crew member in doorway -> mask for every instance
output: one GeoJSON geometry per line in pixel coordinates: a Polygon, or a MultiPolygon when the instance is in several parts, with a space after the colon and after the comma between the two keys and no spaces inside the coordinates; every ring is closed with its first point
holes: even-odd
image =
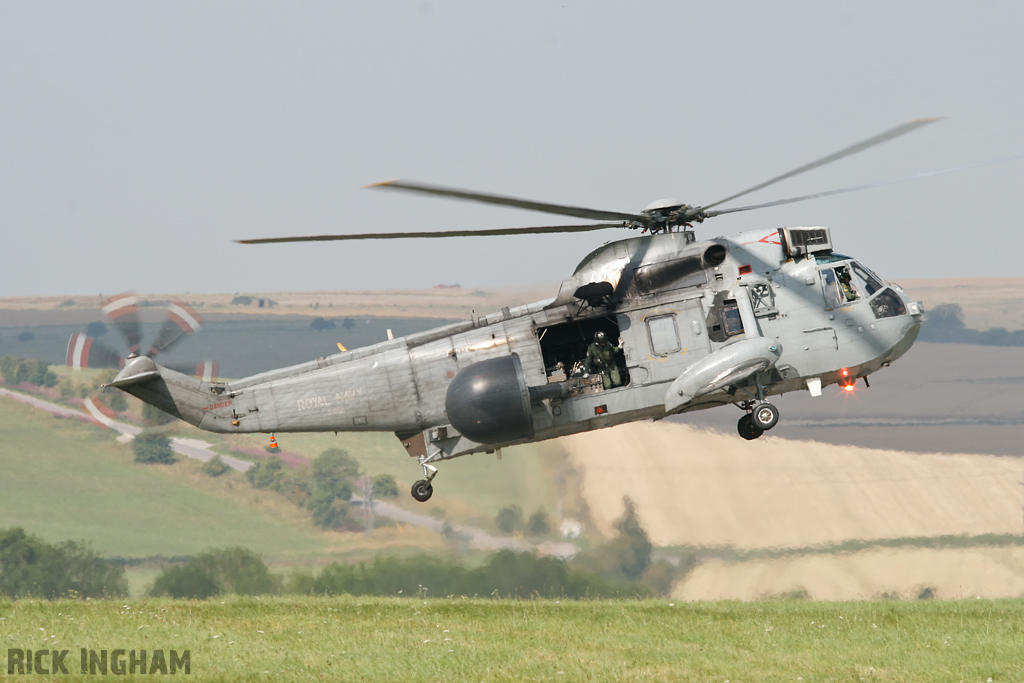
{"type": "Polygon", "coordinates": [[[585,368],[588,373],[599,371],[602,376],[603,388],[608,389],[622,385],[620,372],[615,355],[622,350],[608,343],[606,334],[600,331],[595,334],[593,343],[589,346],[585,363],[585,368]]]}

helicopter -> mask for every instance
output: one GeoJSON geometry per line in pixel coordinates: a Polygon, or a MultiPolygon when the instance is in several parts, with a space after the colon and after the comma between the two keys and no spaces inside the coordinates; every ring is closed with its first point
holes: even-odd
{"type": "Polygon", "coordinates": [[[719,208],[726,202],[914,131],[938,119],[910,121],[704,207],[663,199],[634,214],[554,204],[407,181],[390,181],[370,187],[506,206],[596,221],[587,224],[502,229],[303,236],[239,240],[246,244],[373,239],[431,238],[581,232],[612,228],[633,230],[639,234],[604,244],[586,256],[551,298],[437,328],[229,382],[196,377],[156,364],[152,354],[131,353],[111,385],[203,430],[224,433],[391,431],[424,473],[410,491],[418,502],[430,499],[439,461],[477,453],[500,453],[506,447],[627,423],[729,405],[740,408],[737,430],[743,439],[754,440],[779,424],[779,409],[768,398],[799,390],[818,397],[829,384],[848,390],[906,354],[918,335],[925,307],[896,285],[883,279],[861,261],[834,251],[830,230],[822,226],[761,229],[698,241],[694,227],[715,216],[795,202],[958,170],[967,166],[737,208],[719,208]]]}

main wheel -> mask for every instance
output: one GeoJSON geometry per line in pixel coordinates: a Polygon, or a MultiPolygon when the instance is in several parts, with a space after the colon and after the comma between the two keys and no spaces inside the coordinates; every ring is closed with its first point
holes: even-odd
{"type": "Polygon", "coordinates": [[[411,494],[414,499],[420,502],[425,502],[431,498],[433,491],[431,483],[426,480],[418,480],[412,485],[411,494]]]}
{"type": "Polygon", "coordinates": [[[762,430],[766,431],[772,429],[777,423],[779,419],[779,411],[775,406],[769,403],[763,403],[755,405],[751,414],[752,420],[754,425],[762,430]]]}
{"type": "Polygon", "coordinates": [[[762,435],[764,431],[755,425],[750,414],[744,414],[739,420],[737,426],[738,432],[740,436],[747,440],[753,440],[758,438],[762,435]]]}

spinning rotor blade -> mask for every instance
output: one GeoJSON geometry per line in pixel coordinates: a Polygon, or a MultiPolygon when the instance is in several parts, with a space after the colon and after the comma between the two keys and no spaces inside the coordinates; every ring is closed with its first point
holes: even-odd
{"type": "Polygon", "coordinates": [[[495,195],[404,180],[395,180],[368,185],[367,188],[380,189],[389,189],[420,193],[491,204],[506,206],[547,213],[601,221],[635,221],[648,222],[648,218],[643,215],[599,210],[540,202],[499,195],[495,195]]]}
{"type": "Polygon", "coordinates": [[[104,299],[101,303],[102,312],[107,321],[117,329],[125,339],[129,347],[129,353],[137,353],[140,347],[141,339],[141,331],[138,318],[137,298],[132,292],[127,292],[104,299]]]}
{"type": "Polygon", "coordinates": [[[203,318],[184,302],[176,299],[168,305],[166,312],[166,318],[155,340],[147,353],[150,357],[154,357],[163,352],[168,350],[184,337],[196,333],[202,328],[203,318]]]}
{"type": "Polygon", "coordinates": [[[242,244],[252,244],[329,241],[375,239],[432,238],[467,237],[530,234],[570,233],[627,227],[622,223],[599,223],[595,224],[515,228],[474,230],[460,230],[425,232],[373,233],[342,235],[324,235],[236,240],[242,244]]]}
{"type": "Polygon", "coordinates": [[[934,122],[941,120],[941,117],[915,120],[898,126],[873,137],[860,142],[764,182],[701,208],[706,209],[716,206],[740,197],[781,181],[820,167],[888,141],[934,122]]]}
{"type": "Polygon", "coordinates": [[[910,176],[872,183],[820,192],[813,194],[777,200],[760,204],[705,212],[705,217],[709,218],[719,215],[788,204],[818,198],[905,182],[923,178],[989,165],[1006,162],[1018,159],[1024,158],[1024,153],[1010,156],[998,158],[910,176]]]}
{"type": "Polygon", "coordinates": [[[69,341],[66,358],[66,365],[76,371],[86,368],[112,368],[116,369],[121,367],[122,357],[119,353],[97,342],[94,338],[82,333],[73,333],[69,341]]]}

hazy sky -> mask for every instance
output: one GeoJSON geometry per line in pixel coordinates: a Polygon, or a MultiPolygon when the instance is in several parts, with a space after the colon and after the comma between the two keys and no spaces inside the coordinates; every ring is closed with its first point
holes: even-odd
{"type": "MultiPolygon", "coordinates": [[[[555,216],[360,189],[366,183],[399,177],[609,210],[634,211],[663,196],[702,205],[912,118],[947,115],[950,119],[871,151],[742,199],[742,205],[1024,152],[1024,3],[1020,2],[587,2],[0,2],[0,295],[304,290],[424,287],[447,282],[473,287],[558,284],[594,246],[630,233],[260,246],[234,245],[237,238],[304,234],[550,225],[566,222],[555,216]]],[[[779,225],[829,225],[837,250],[859,257],[887,278],[1022,275],[1020,205],[1024,160],[906,184],[716,219],[699,228],[702,238],[779,225]]]]}

